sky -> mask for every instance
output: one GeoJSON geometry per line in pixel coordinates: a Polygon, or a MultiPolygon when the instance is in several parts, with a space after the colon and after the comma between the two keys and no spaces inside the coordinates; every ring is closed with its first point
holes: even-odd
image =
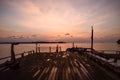
{"type": "Polygon", "coordinates": [[[120,39],[120,0],[0,0],[0,42],[22,41],[53,41],[78,42],[88,42],[90,41],[91,33],[91,26],[93,26],[94,30],[94,41],[97,42],[114,42],[120,39]]]}

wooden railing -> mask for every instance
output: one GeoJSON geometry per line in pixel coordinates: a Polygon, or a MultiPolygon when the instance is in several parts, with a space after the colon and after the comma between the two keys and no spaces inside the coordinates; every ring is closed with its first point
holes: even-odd
{"type": "Polygon", "coordinates": [[[120,51],[115,50],[93,50],[92,52],[93,54],[108,60],[111,59],[113,59],[115,63],[119,62],[117,61],[120,60],[120,51]],[[109,53],[107,52],[109,51],[109,53]],[[113,54],[113,52],[114,52],[114,53],[113,54]]]}
{"type": "Polygon", "coordinates": [[[107,54],[111,53],[109,54],[115,54],[119,52],[120,52],[120,50],[95,50],[98,52],[105,53],[109,53],[107,54]]]}
{"type": "MultiPolygon", "coordinates": [[[[25,52],[22,53],[16,54],[15,53],[15,57],[19,56],[24,57],[26,55],[32,54],[36,52],[33,50],[25,52]]],[[[7,57],[0,58],[0,60],[7,59],[7,58],[11,58],[11,56],[7,56],[7,57]]]]}

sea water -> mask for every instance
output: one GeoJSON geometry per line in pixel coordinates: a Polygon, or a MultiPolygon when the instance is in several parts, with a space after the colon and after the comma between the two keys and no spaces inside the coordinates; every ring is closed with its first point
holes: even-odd
{"type": "MultiPolygon", "coordinates": [[[[61,46],[61,50],[64,51],[68,48],[72,47],[73,46],[72,43],[63,43],[59,44],[55,43],[54,44],[48,43],[46,44],[38,44],[38,47],[40,47],[40,51],[43,52],[49,52],[49,47],[51,47],[51,52],[55,52],[56,50],[56,49],[57,44],[60,48],[61,46]]],[[[115,43],[94,43],[94,49],[99,50],[120,50],[120,45],[119,45],[115,43]]],[[[19,45],[15,45],[14,50],[16,55],[17,54],[22,53],[28,51],[35,50],[36,48],[36,44],[17,44],[19,45]]],[[[10,56],[11,49],[11,45],[9,44],[0,44],[0,58],[7,57],[5,56],[10,56]]],[[[90,48],[91,44],[90,46],[90,43],[75,43],[74,45],[75,47],[79,47],[90,48]]],[[[1,59],[0,61],[1,63],[1,59]]]]}

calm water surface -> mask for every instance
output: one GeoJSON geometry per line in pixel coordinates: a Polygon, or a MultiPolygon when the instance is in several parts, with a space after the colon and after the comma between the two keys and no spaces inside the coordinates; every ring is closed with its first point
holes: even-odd
{"type": "MultiPolygon", "coordinates": [[[[115,43],[94,43],[94,49],[99,50],[120,50],[120,45],[118,45],[115,43]]],[[[34,44],[18,44],[20,45],[16,45],[15,48],[15,54],[21,53],[25,51],[35,50],[36,45],[34,44]]],[[[10,44],[0,44],[0,58],[5,57],[10,55],[10,46],[11,48],[10,44]]],[[[41,52],[48,52],[49,50],[50,45],[53,53],[54,51],[55,53],[55,49],[57,45],[57,44],[41,44],[37,45],[41,47],[41,52]]],[[[58,44],[60,46],[61,46],[62,51],[65,51],[68,47],[72,47],[72,43],[65,43],[63,44],[58,44]]],[[[80,47],[84,47],[89,48],[90,47],[90,43],[75,43],[75,46],[80,47]]]]}

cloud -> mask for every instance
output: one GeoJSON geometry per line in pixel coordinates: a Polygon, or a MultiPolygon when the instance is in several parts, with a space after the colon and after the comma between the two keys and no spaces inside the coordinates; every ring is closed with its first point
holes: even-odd
{"type": "Polygon", "coordinates": [[[67,36],[71,34],[67,33],[65,35],[67,36]]]}
{"type": "MultiPolygon", "coordinates": [[[[88,38],[90,34],[90,26],[93,25],[95,26],[96,33],[97,31],[99,32],[94,34],[102,38],[102,34],[105,33],[110,37],[110,33],[113,32],[116,34],[119,33],[119,30],[117,29],[120,25],[119,23],[120,19],[120,15],[119,17],[120,12],[119,9],[120,5],[118,4],[120,1],[116,0],[110,0],[109,2],[106,0],[102,0],[98,1],[94,0],[54,0],[23,0],[10,0],[12,1],[6,0],[1,0],[0,3],[0,18],[1,16],[0,22],[0,33],[4,35],[0,35],[0,37],[6,37],[14,35],[14,36],[18,36],[23,35],[24,37],[27,36],[30,38],[33,38],[32,36],[33,34],[37,34],[36,38],[35,36],[34,38],[37,39],[41,37],[47,40],[55,40],[59,37],[54,37],[57,35],[55,34],[60,34],[62,39],[64,35],[68,35],[73,36],[77,41],[78,37],[83,38],[88,38]],[[2,26],[5,26],[5,28],[1,27],[2,26]],[[68,32],[70,33],[65,33],[68,32]]],[[[117,35],[114,36],[118,37],[117,35]]]]}

